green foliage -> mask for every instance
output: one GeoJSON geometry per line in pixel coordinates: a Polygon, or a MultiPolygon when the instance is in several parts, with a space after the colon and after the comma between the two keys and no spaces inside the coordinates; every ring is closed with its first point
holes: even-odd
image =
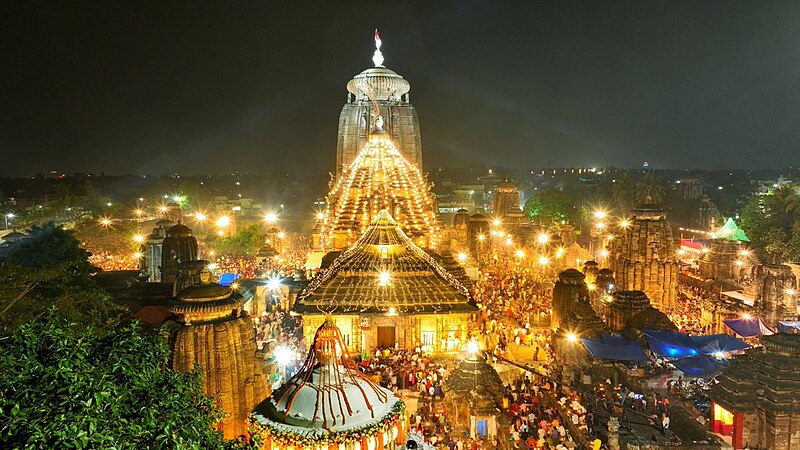
{"type": "Polygon", "coordinates": [[[781,187],[766,195],[754,195],[749,198],[741,213],[741,227],[750,238],[753,245],[762,258],[773,263],[800,261],[800,199],[793,186],[788,185],[781,187]]]}
{"type": "Polygon", "coordinates": [[[235,234],[226,237],[220,240],[216,245],[216,249],[220,255],[233,256],[250,256],[254,255],[265,245],[266,235],[260,224],[256,224],[243,228],[235,234]]]}
{"type": "Polygon", "coordinates": [[[93,270],[87,259],[90,254],[80,247],[78,242],[71,233],[56,226],[51,222],[41,227],[36,226],[29,230],[28,238],[19,240],[11,245],[4,260],[5,263],[31,268],[41,268],[52,267],[65,262],[73,263],[76,270],[80,270],[88,275],[93,270]]]}
{"type": "Polygon", "coordinates": [[[559,224],[563,221],[569,223],[575,224],[580,218],[579,199],[575,196],[571,194],[557,190],[539,192],[527,200],[523,208],[524,213],[530,217],[535,222],[544,226],[550,226],[555,224],[559,224]]]}
{"type": "Polygon", "coordinates": [[[222,416],[213,400],[202,393],[200,372],[180,373],[166,369],[170,351],[161,337],[143,333],[135,322],[110,334],[101,335],[90,329],[80,331],[51,311],[44,319],[23,325],[17,333],[0,339],[0,429],[0,447],[11,449],[57,448],[62,449],[208,449],[249,448],[244,442],[228,442],[210,427],[222,416]]]}
{"type": "Polygon", "coordinates": [[[70,233],[48,223],[45,227],[31,229],[30,237],[13,243],[0,267],[0,328],[15,329],[20,324],[42,316],[50,307],[55,307],[60,315],[81,325],[94,325],[102,327],[113,327],[127,310],[114,303],[108,293],[97,286],[90,274],[95,270],[87,261],[88,253],[79,247],[77,240],[70,233]]]}

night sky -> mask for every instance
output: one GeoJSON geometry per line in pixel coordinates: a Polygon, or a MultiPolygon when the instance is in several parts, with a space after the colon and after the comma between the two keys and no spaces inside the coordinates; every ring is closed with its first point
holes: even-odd
{"type": "Polygon", "coordinates": [[[512,167],[611,165],[634,168],[647,160],[653,168],[732,168],[781,167],[800,164],[800,2],[732,1],[713,2],[452,2],[334,2],[302,5],[286,2],[231,3],[111,2],[103,6],[6,1],[0,8],[0,90],[0,176],[22,176],[51,170],[113,173],[188,174],[239,171],[323,174],[334,169],[337,123],[348,80],[371,64],[373,28],[381,29],[386,65],[411,81],[411,99],[420,114],[425,168],[482,164],[512,167]]]}

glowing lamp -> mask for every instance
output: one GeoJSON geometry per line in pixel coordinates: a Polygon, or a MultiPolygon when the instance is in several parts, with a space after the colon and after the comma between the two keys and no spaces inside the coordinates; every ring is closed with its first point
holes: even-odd
{"type": "Polygon", "coordinates": [[[736,263],[736,265],[740,267],[744,265],[744,262],[740,260],[737,260],[736,263]]]}
{"type": "Polygon", "coordinates": [[[236,290],[239,288],[239,284],[235,282],[230,284],[231,289],[236,290]]]}
{"type": "Polygon", "coordinates": [[[390,307],[387,313],[388,316],[396,316],[397,314],[396,308],[392,307],[390,307]]]}
{"type": "Polygon", "coordinates": [[[549,262],[548,258],[544,256],[540,256],[538,259],[539,264],[543,266],[547,265],[549,262]]]}
{"type": "Polygon", "coordinates": [[[287,367],[292,361],[292,351],[289,347],[284,345],[280,345],[274,349],[273,354],[277,363],[282,367],[287,367]]]}
{"type": "Polygon", "coordinates": [[[200,222],[204,222],[207,218],[208,217],[204,214],[199,212],[195,214],[195,216],[196,220],[200,222]]]}
{"type": "Polygon", "coordinates": [[[523,250],[517,250],[515,254],[516,254],[516,257],[521,259],[522,258],[526,255],[525,254],[523,250]]]}
{"type": "Polygon", "coordinates": [[[475,355],[480,351],[480,347],[476,341],[469,341],[466,348],[467,352],[471,354],[471,355],[475,355]]]}
{"type": "Polygon", "coordinates": [[[107,227],[111,225],[111,221],[109,218],[105,217],[99,221],[102,226],[107,227]]]}
{"type": "Polygon", "coordinates": [[[493,225],[493,226],[497,227],[501,225],[501,223],[502,223],[500,219],[494,219],[492,223],[493,225]]]}
{"type": "Polygon", "coordinates": [[[230,218],[224,215],[219,217],[215,223],[217,227],[222,228],[224,228],[230,225],[230,218]]]}
{"type": "Polygon", "coordinates": [[[284,239],[286,235],[285,234],[284,232],[279,232],[278,234],[278,238],[280,239],[284,239]]]}
{"type": "Polygon", "coordinates": [[[547,233],[542,233],[537,236],[537,239],[540,244],[545,244],[549,241],[549,237],[547,233]]]}
{"type": "Polygon", "coordinates": [[[138,243],[140,243],[144,241],[144,236],[143,236],[139,234],[133,236],[133,240],[138,243]]]}
{"type": "Polygon", "coordinates": [[[167,212],[168,208],[167,206],[160,206],[159,209],[162,212],[167,212]]]}
{"type": "Polygon", "coordinates": [[[267,281],[267,285],[268,289],[273,290],[273,291],[279,289],[281,282],[280,278],[276,277],[272,277],[267,281]]]}
{"type": "Polygon", "coordinates": [[[587,283],[587,286],[588,290],[593,291],[596,289],[596,285],[592,283],[587,283]]]}
{"type": "Polygon", "coordinates": [[[459,262],[464,263],[467,261],[467,254],[463,252],[461,252],[457,255],[459,262]]]}
{"type": "Polygon", "coordinates": [[[752,318],[752,316],[751,315],[747,313],[743,313],[741,317],[745,320],[751,320],[752,318]]]}
{"type": "Polygon", "coordinates": [[[325,219],[324,218],[324,213],[320,212],[316,213],[316,219],[319,220],[325,219]]]}
{"type": "Polygon", "coordinates": [[[567,341],[573,343],[577,342],[578,340],[578,338],[576,334],[574,333],[567,333],[566,338],[567,341]]]}
{"type": "Polygon", "coordinates": [[[621,227],[626,228],[630,226],[630,222],[627,220],[621,220],[619,224],[621,227]]]}
{"type": "Polygon", "coordinates": [[[387,271],[381,271],[379,274],[379,284],[382,286],[386,286],[389,284],[391,277],[389,272],[387,271]]]}
{"type": "Polygon", "coordinates": [[[601,220],[603,219],[607,216],[606,212],[601,210],[598,210],[594,212],[595,219],[596,218],[601,220]]]}
{"type": "Polygon", "coordinates": [[[785,290],[785,293],[791,296],[795,294],[797,292],[793,289],[790,288],[785,290]]]}
{"type": "Polygon", "coordinates": [[[144,213],[145,212],[141,209],[136,209],[133,211],[136,216],[142,216],[144,213]]]}
{"type": "Polygon", "coordinates": [[[273,223],[277,222],[278,218],[277,214],[273,213],[267,213],[264,217],[265,221],[268,223],[273,224],[273,223]]]}
{"type": "Polygon", "coordinates": [[[133,254],[134,259],[140,259],[143,255],[142,253],[138,252],[137,252],[133,254]]]}

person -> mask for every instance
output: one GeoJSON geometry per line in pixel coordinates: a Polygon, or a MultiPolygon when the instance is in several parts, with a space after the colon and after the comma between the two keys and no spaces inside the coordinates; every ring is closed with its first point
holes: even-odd
{"type": "Polygon", "coordinates": [[[670,439],[670,431],[669,427],[670,425],[670,421],[669,417],[665,412],[662,416],[662,427],[664,432],[665,440],[669,441],[670,439]]]}

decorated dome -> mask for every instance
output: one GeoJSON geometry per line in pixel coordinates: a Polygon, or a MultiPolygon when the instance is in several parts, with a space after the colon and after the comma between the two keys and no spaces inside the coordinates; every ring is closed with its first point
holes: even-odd
{"type": "Polygon", "coordinates": [[[361,373],[347,351],[341,332],[335,324],[332,316],[328,316],[316,333],[307,358],[302,369],[277,390],[254,411],[253,423],[257,431],[267,442],[268,448],[328,448],[332,445],[359,443],[360,448],[384,448],[400,438],[405,426],[405,404],[390,391],[376,384],[361,373]]]}

